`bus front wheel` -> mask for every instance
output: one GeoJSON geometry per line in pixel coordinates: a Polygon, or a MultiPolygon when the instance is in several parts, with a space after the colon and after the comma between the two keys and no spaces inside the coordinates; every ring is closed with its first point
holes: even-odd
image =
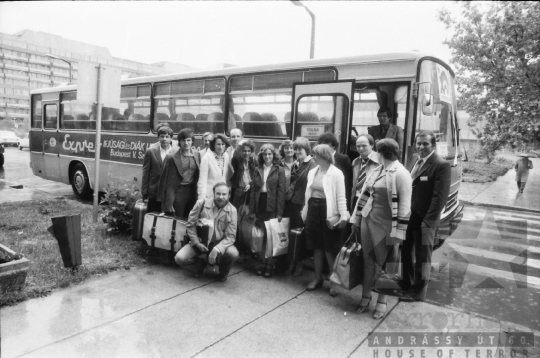
{"type": "Polygon", "coordinates": [[[89,178],[86,170],[83,164],[79,163],[74,166],[72,171],[72,175],[71,180],[72,184],[72,188],[75,194],[79,197],[83,199],[91,199],[93,191],[90,187],[89,178]]]}

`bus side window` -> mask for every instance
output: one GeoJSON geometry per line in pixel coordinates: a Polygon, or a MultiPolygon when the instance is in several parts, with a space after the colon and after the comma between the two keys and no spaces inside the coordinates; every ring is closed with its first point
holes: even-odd
{"type": "Polygon", "coordinates": [[[32,107],[32,119],[31,128],[36,129],[41,129],[42,127],[42,96],[40,95],[32,95],[32,101],[31,99],[32,107]]]}

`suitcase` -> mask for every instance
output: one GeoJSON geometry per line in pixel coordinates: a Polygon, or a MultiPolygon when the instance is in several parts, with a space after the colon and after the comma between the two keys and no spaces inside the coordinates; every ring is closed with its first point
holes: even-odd
{"type": "Polygon", "coordinates": [[[148,206],[146,202],[141,199],[136,201],[133,209],[132,230],[132,238],[134,241],[138,241],[142,240],[144,217],[146,215],[148,206]]]}
{"type": "Polygon", "coordinates": [[[160,213],[153,212],[155,213],[149,213],[144,216],[144,221],[142,238],[149,246],[171,251],[176,252],[189,241],[186,229],[186,222],[185,218],[182,218],[170,216],[159,216],[160,213]]]}

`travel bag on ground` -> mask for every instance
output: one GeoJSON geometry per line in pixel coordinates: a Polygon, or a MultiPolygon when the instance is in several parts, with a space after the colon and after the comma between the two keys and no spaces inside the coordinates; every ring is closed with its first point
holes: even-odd
{"type": "Polygon", "coordinates": [[[149,246],[176,252],[189,241],[186,230],[186,220],[182,218],[170,216],[159,216],[159,213],[149,213],[144,216],[143,234],[142,238],[149,246]]]}
{"type": "Polygon", "coordinates": [[[132,239],[136,241],[142,240],[143,229],[144,221],[144,216],[147,214],[148,208],[147,202],[145,202],[141,199],[136,201],[133,209],[132,230],[132,239]]]}

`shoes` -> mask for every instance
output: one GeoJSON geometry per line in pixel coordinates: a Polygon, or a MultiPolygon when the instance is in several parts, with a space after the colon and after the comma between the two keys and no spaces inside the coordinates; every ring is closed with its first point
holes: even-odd
{"type": "Polygon", "coordinates": [[[269,278],[273,275],[275,267],[273,265],[269,264],[267,264],[264,276],[265,278],[269,278]]]}
{"type": "MultiPolygon", "coordinates": [[[[370,295],[368,303],[364,305],[360,304],[357,309],[356,312],[360,314],[364,313],[368,310],[370,303],[372,299],[372,295],[371,297],[370,295]]],[[[362,297],[361,304],[363,299],[368,299],[368,297],[362,296],[362,297]]]]}
{"type": "Polygon", "coordinates": [[[261,264],[258,269],[256,273],[258,277],[259,276],[263,276],[264,275],[266,270],[266,266],[265,264],[261,264]]]}
{"type": "Polygon", "coordinates": [[[285,275],[291,275],[293,273],[295,266],[293,262],[291,262],[288,267],[286,271],[285,270],[285,275]]]}
{"type": "Polygon", "coordinates": [[[301,263],[297,263],[296,266],[296,268],[293,274],[293,277],[298,277],[302,275],[303,269],[303,264],[301,263]]]}
{"type": "Polygon", "coordinates": [[[329,293],[330,296],[332,297],[336,297],[338,294],[339,293],[332,288],[330,288],[329,293]]]}
{"type": "Polygon", "coordinates": [[[241,254],[240,254],[236,262],[240,264],[244,263],[245,259],[246,259],[245,255],[241,254]]]}
{"type": "Polygon", "coordinates": [[[313,291],[317,289],[322,287],[324,283],[324,281],[323,280],[319,281],[315,280],[308,284],[308,286],[306,288],[307,291],[313,291]]]}
{"type": "Polygon", "coordinates": [[[387,307],[387,303],[377,302],[376,307],[374,312],[373,317],[375,320],[378,320],[382,318],[386,315],[387,307]],[[384,306],[384,311],[383,309],[384,306]]]}
{"type": "Polygon", "coordinates": [[[218,281],[221,282],[226,282],[228,277],[225,275],[221,275],[221,273],[218,277],[218,281]]]}
{"type": "Polygon", "coordinates": [[[201,260],[195,264],[195,269],[193,273],[193,275],[195,278],[199,278],[203,275],[206,264],[203,260],[201,260]]]}
{"type": "Polygon", "coordinates": [[[404,302],[410,302],[419,301],[423,301],[423,299],[411,296],[409,294],[405,294],[405,295],[399,297],[399,301],[404,302]]]}

